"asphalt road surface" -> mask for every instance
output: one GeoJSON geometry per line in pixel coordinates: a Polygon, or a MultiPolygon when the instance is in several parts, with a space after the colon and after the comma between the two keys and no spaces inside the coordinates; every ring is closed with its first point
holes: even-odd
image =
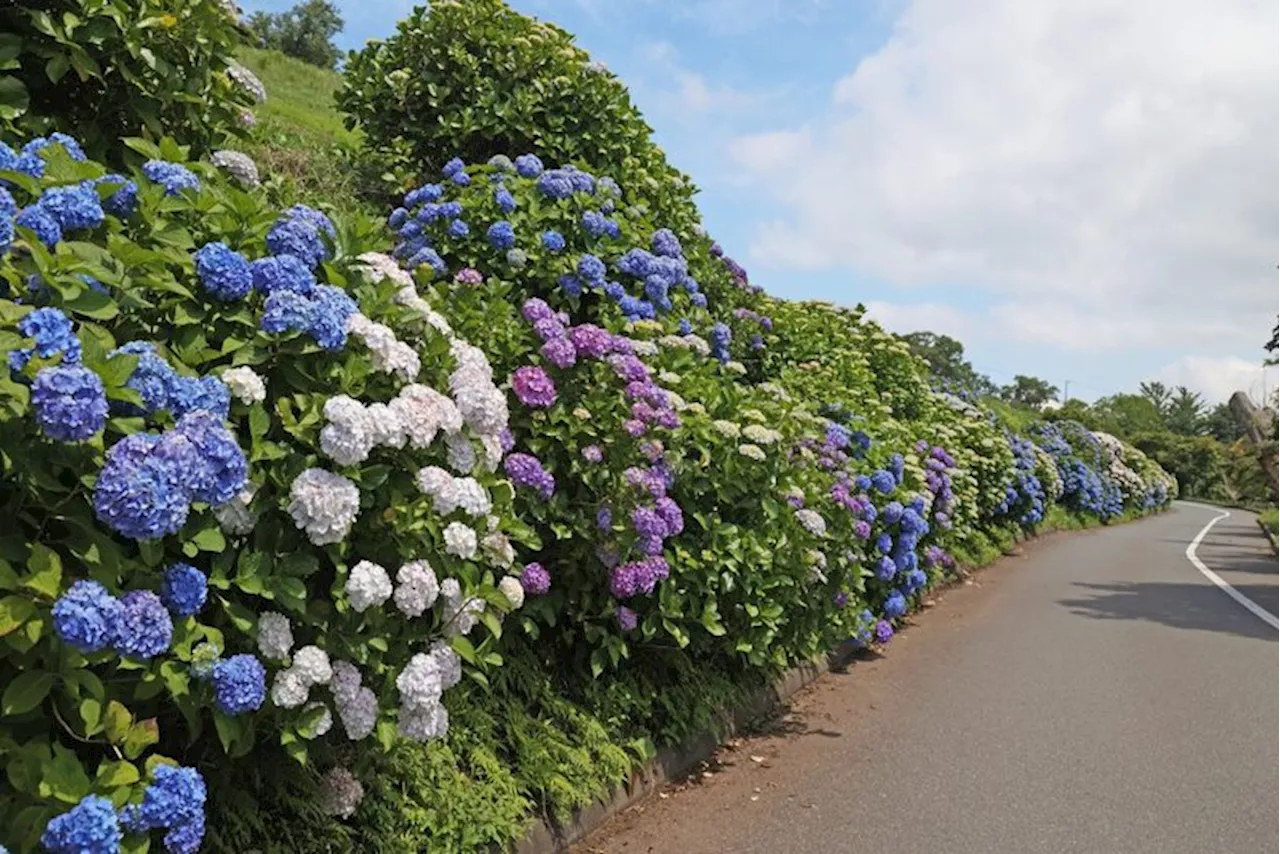
{"type": "MultiPolygon", "coordinates": [[[[795,699],[790,712],[765,733],[722,748],[709,773],[627,811],[573,849],[576,854],[796,854],[800,852],[951,854],[1023,852],[1252,854],[1277,851],[1278,741],[1277,631],[1210,581],[1187,559],[1187,545],[1221,510],[1179,502],[1170,512],[1138,523],[1047,538],[975,575],[969,584],[947,591],[877,658],[857,661],[846,672],[830,674],[795,699]]],[[[1206,534],[1196,554],[1208,568],[1273,616],[1277,607],[1277,565],[1251,514],[1233,511],[1206,534]]]]}

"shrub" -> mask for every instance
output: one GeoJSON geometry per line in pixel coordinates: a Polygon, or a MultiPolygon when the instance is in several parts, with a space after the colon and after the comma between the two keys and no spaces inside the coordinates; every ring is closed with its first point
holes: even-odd
{"type": "Polygon", "coordinates": [[[37,137],[56,131],[77,136],[90,156],[119,167],[128,152],[121,139],[142,135],[155,141],[166,135],[178,137],[197,154],[207,153],[240,127],[242,112],[254,102],[252,95],[227,76],[233,67],[232,52],[239,40],[235,23],[219,0],[48,0],[48,2],[0,5],[0,128],[20,137],[37,137]]]}
{"type": "Polygon", "coordinates": [[[470,0],[466,2],[440,2],[415,9],[386,41],[372,42],[349,59],[338,103],[351,125],[360,127],[370,145],[402,180],[424,179],[457,155],[469,162],[484,162],[493,155],[530,152],[555,165],[574,163],[627,182],[636,198],[668,226],[687,234],[699,218],[691,200],[694,189],[688,178],[669,166],[624,86],[557,27],[514,12],[501,0],[470,0]]]}

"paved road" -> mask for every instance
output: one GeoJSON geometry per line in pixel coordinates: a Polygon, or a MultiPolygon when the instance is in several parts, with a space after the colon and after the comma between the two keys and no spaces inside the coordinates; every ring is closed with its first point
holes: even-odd
{"type": "MultiPolygon", "coordinates": [[[[1214,586],[1185,558],[1186,545],[1219,510],[1180,502],[1171,512],[1132,525],[1048,538],[976,575],[972,584],[949,591],[891,644],[882,658],[856,662],[847,673],[830,675],[800,697],[774,731],[720,752],[718,772],[624,814],[573,850],[585,854],[806,854],[811,851],[892,854],[1023,852],[1252,854],[1277,850],[1278,687],[1277,632],[1214,586]]],[[[1234,511],[1208,533],[1197,553],[1212,570],[1274,614],[1277,602],[1277,567],[1250,514],[1234,511]]]]}

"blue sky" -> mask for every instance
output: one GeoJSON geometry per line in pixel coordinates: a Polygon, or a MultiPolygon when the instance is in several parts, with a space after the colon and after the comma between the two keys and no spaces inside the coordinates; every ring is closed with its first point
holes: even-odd
{"type": "MultiPolygon", "coordinates": [[[[1219,401],[1238,387],[1258,395],[1277,380],[1256,367],[1277,310],[1277,68],[1269,38],[1278,28],[1275,5],[1226,0],[1210,8],[1193,0],[1084,5],[1068,0],[730,0],[512,0],[512,7],[563,26],[628,85],[673,163],[694,177],[707,228],[773,295],[865,304],[893,332],[929,329],[956,335],[977,367],[1002,383],[1018,372],[1039,375],[1085,399],[1134,388],[1142,378],[1184,383],[1219,401]]],[[[347,49],[387,35],[413,4],[396,0],[337,0],[348,25],[338,42],[347,49]]],[[[290,0],[247,0],[248,9],[284,10],[290,0]]]]}

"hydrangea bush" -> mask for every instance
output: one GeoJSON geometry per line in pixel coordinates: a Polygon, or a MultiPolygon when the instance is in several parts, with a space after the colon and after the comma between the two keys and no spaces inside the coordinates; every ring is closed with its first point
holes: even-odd
{"type": "MultiPolygon", "coordinates": [[[[273,739],[303,762],[314,739],[430,740],[448,731],[442,695],[467,673],[478,682],[502,660],[496,648],[504,617],[525,601],[516,549],[539,541],[512,513],[513,488],[501,462],[509,447],[508,402],[484,353],[458,335],[389,257],[370,252],[370,223],[339,231],[324,213],[300,205],[278,213],[171,144],[133,144],[151,158],[136,175],[108,174],[68,138],[32,147],[43,169],[0,172],[7,240],[0,250],[0,323],[8,372],[0,383],[0,431],[5,439],[3,501],[14,524],[0,541],[1,750],[14,789],[0,796],[5,844],[59,851],[109,850],[153,832],[168,851],[197,851],[203,832],[204,785],[197,771],[166,758],[203,743],[234,758],[248,755],[257,739],[273,739]]],[[[347,813],[351,788],[338,773],[336,802],[347,813]]]]}

